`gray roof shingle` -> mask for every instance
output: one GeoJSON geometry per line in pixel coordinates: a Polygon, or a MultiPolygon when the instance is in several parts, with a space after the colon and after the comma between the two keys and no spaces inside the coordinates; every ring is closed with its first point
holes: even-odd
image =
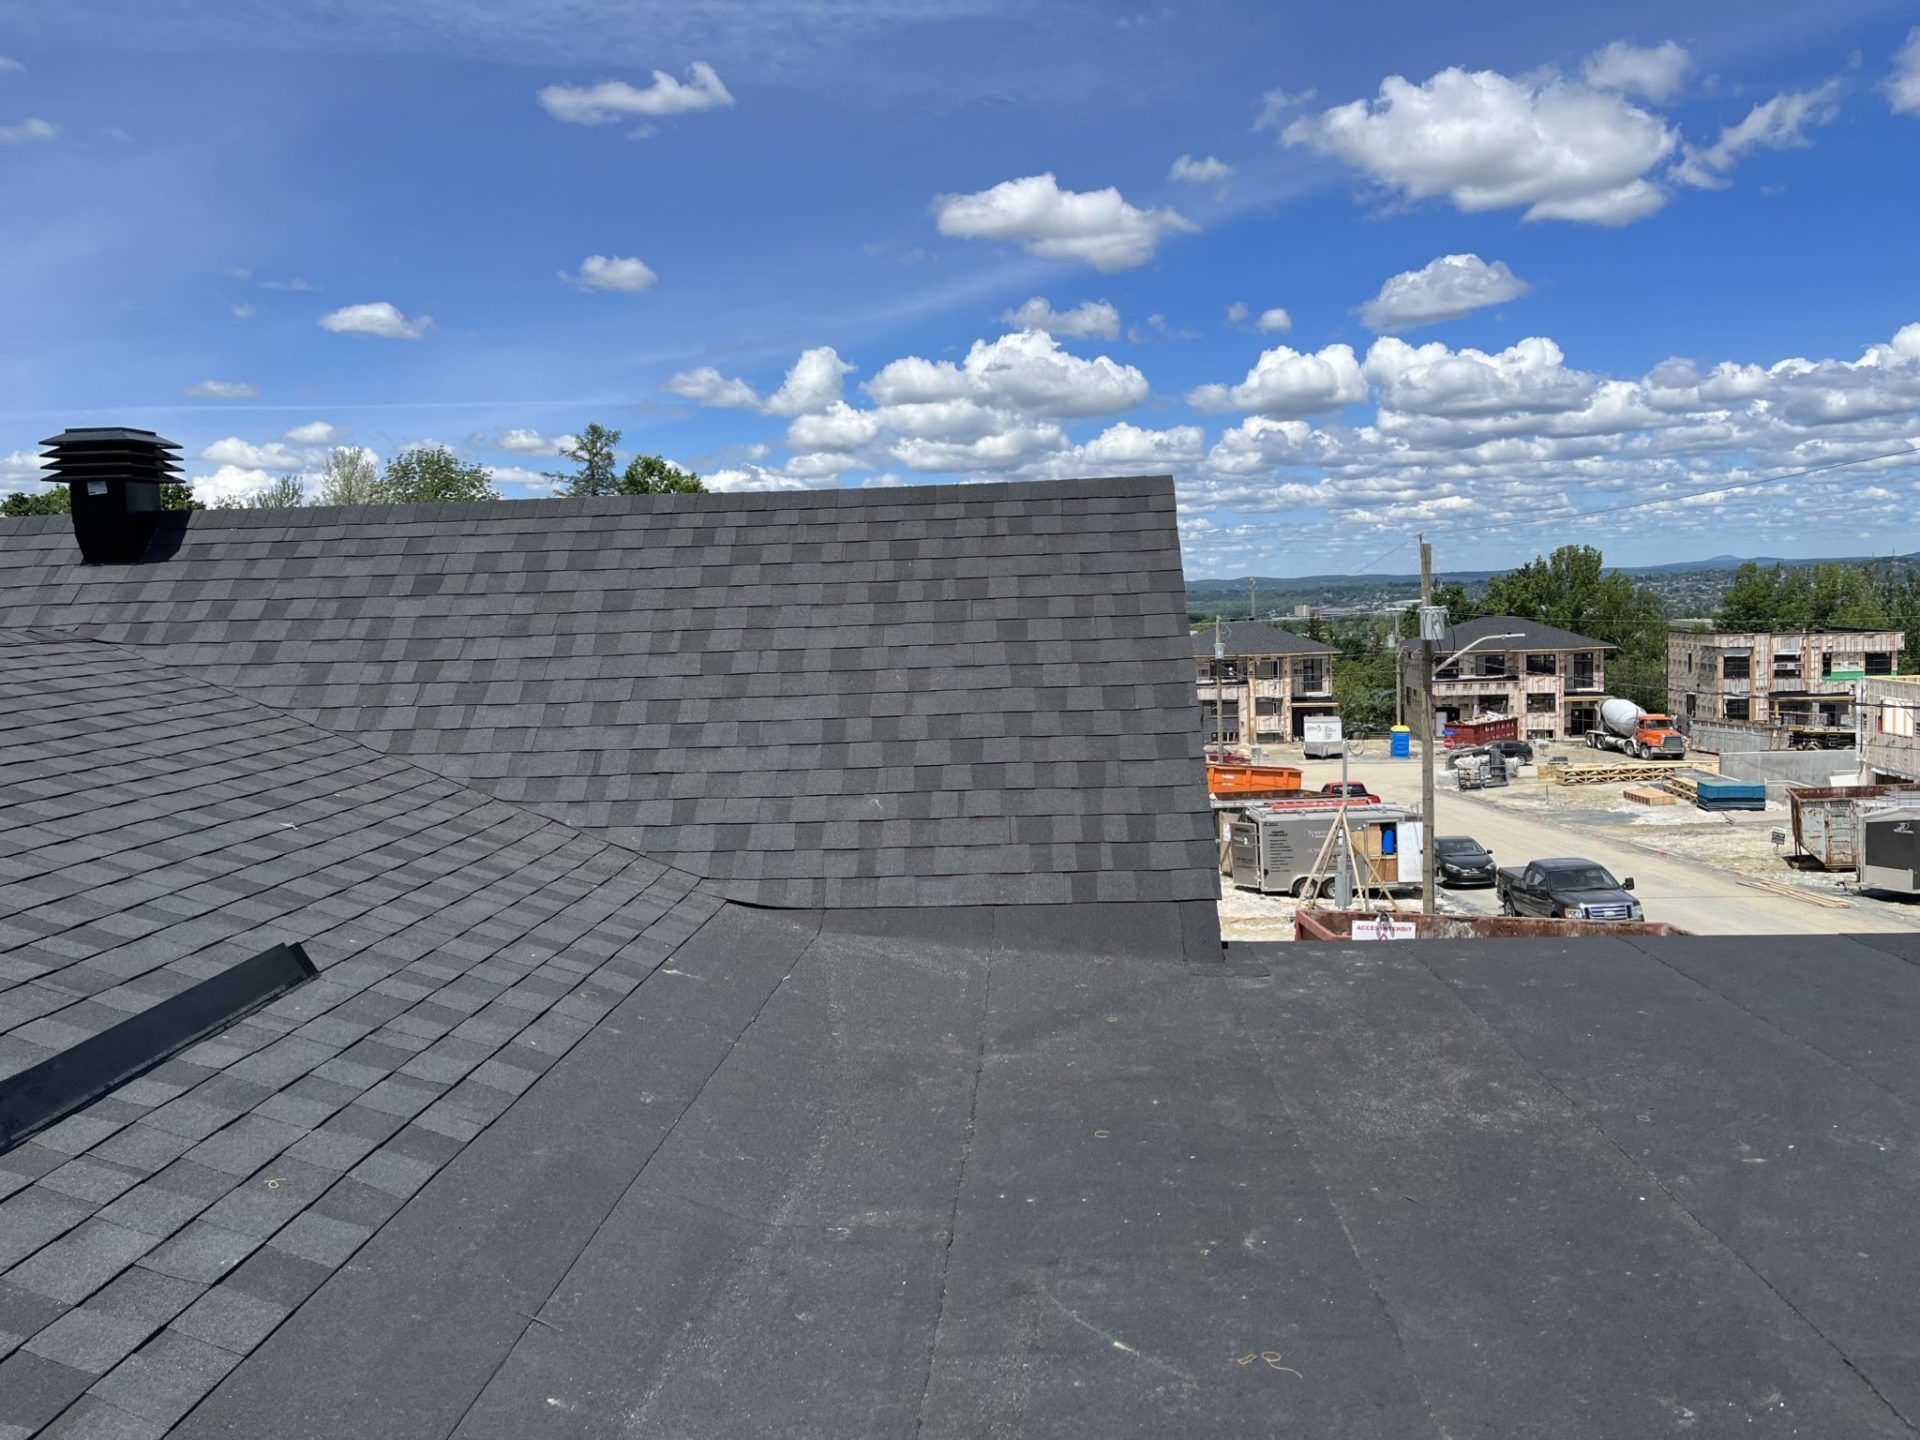
{"type": "Polygon", "coordinates": [[[50,627],[111,642],[510,803],[719,882],[727,895],[769,905],[1066,903],[1084,876],[1110,899],[1209,899],[1217,890],[1192,707],[1172,484],[1145,479],[823,492],[558,500],[477,505],[202,512],[175,521],[139,566],[82,567],[66,520],[0,520],[0,625],[50,627]],[[1049,819],[1050,844],[1021,838],[1020,820],[1049,819]],[[1118,850],[1123,838],[1157,841],[1153,849],[1118,850]]]}
{"type": "MultiPolygon", "coordinates": [[[[1337,647],[1300,636],[1265,622],[1235,620],[1218,627],[1224,652],[1228,656],[1332,655],[1339,653],[1337,647]]],[[[1209,625],[1191,635],[1191,652],[1194,657],[1203,658],[1212,656],[1216,635],[1215,627],[1209,625]]]]}

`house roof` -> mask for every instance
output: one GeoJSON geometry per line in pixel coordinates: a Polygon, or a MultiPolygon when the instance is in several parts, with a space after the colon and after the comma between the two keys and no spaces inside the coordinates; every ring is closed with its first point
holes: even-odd
{"type": "MultiPolygon", "coordinates": [[[[451,771],[340,715],[359,681],[279,672],[279,647],[324,597],[290,593],[330,561],[251,555],[216,521],[227,569],[178,594],[166,578],[73,576],[56,560],[0,584],[19,620],[0,626],[0,1080],[96,1036],[272,943],[305,944],[319,975],[0,1154],[0,1435],[357,1436],[1044,1434],[1646,1435],[1692,1416],[1741,1434],[1906,1435],[1920,1395],[1892,1335],[1913,1327],[1920,1168],[1897,1137],[1920,1102],[1920,936],[1809,936],[1219,947],[1211,902],[762,906],[729,899],[731,886],[451,771]],[[252,563],[280,578],[236,602],[252,563]]],[[[434,631],[405,573],[329,624],[434,631]]],[[[463,661],[510,653],[542,611],[478,633],[463,661]]],[[[1173,632],[1157,651],[1190,710],[1190,663],[1173,632]]],[[[1009,807],[1032,761],[1011,761],[983,805],[1009,807]]],[[[1116,783],[1105,767],[1075,762],[1095,794],[1116,783]]],[[[919,584],[968,568],[957,546],[919,584]]],[[[1180,824],[1187,794],[1140,822],[1180,824]]],[[[1153,709],[1112,711],[1121,737],[1153,709]]],[[[557,570],[541,593],[581,593],[557,570]]]]}
{"type": "MultiPolygon", "coordinates": [[[[1220,627],[1225,653],[1230,656],[1321,655],[1338,654],[1337,647],[1303,637],[1264,622],[1237,620],[1227,622],[1220,627]]],[[[1192,655],[1203,658],[1212,656],[1216,629],[1210,625],[1191,635],[1192,655]]]]}
{"type": "MultiPolygon", "coordinates": [[[[1513,634],[1519,637],[1499,648],[1518,650],[1606,650],[1618,648],[1609,643],[1525,618],[1507,615],[1483,617],[1449,626],[1444,639],[1435,644],[1445,654],[1457,650],[1476,640],[1492,635],[1513,634]]],[[[1406,648],[1417,648],[1420,642],[1416,639],[1402,641],[1406,648]]]]}
{"type": "Polygon", "coordinates": [[[0,625],[50,626],[112,642],[527,809],[721,883],[725,894],[758,904],[838,906],[1208,899],[1216,890],[1212,843],[1200,785],[1172,485],[1165,478],[810,493],[665,496],[340,510],[205,511],[174,519],[139,566],[82,566],[66,519],[0,520],[0,625]]]}

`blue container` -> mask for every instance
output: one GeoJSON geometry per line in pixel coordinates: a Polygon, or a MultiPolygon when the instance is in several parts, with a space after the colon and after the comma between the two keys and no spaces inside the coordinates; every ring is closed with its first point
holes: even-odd
{"type": "Polygon", "coordinates": [[[1390,754],[1392,758],[1411,758],[1411,733],[1409,727],[1401,725],[1392,727],[1390,742],[1390,754]]]}

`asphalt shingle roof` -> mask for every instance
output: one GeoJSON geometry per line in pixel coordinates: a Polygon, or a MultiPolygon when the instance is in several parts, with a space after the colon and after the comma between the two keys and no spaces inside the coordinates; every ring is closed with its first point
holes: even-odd
{"type": "Polygon", "coordinates": [[[58,627],[116,643],[515,804],[720,882],[728,895],[762,904],[842,906],[1211,899],[1216,889],[1208,813],[1202,804],[1172,483],[1153,479],[404,507],[201,512],[163,532],[140,566],[82,567],[66,520],[0,520],[0,625],[58,627]]]}
{"type": "Polygon", "coordinates": [[[303,940],[319,976],[0,1156],[0,1435],[31,1431],[34,1405],[88,1396],[162,1426],[184,1412],[433,1175],[725,902],[699,879],[112,646],[49,632],[0,631],[0,1079],[14,1074],[275,942],[303,940]]]}
{"type": "MultiPolygon", "coordinates": [[[[1465,621],[1449,627],[1443,640],[1435,643],[1442,653],[1449,653],[1485,636],[1511,634],[1519,637],[1494,648],[1522,650],[1604,650],[1616,648],[1609,643],[1525,618],[1507,615],[1495,615],[1465,621]]],[[[1402,641],[1405,648],[1417,648],[1420,642],[1416,639],[1402,641]]]]}
{"type": "MultiPolygon", "coordinates": [[[[1337,647],[1303,637],[1264,622],[1238,620],[1225,623],[1220,629],[1220,638],[1227,656],[1303,655],[1333,655],[1338,653],[1337,647]]],[[[1191,652],[1194,657],[1212,657],[1216,628],[1208,626],[1191,635],[1191,652]]]]}

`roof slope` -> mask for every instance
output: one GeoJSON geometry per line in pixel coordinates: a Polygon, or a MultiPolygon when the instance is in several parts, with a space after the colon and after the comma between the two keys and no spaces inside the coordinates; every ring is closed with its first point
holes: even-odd
{"type": "MultiPolygon", "coordinates": [[[[1485,637],[1510,634],[1518,637],[1503,647],[1518,650],[1550,650],[1565,649],[1606,650],[1617,648],[1609,643],[1526,618],[1509,615],[1494,615],[1461,622],[1449,627],[1443,640],[1436,643],[1444,655],[1485,637]]],[[[1420,642],[1416,638],[1402,642],[1408,648],[1417,648],[1420,642]]]]}
{"type": "MultiPolygon", "coordinates": [[[[1231,656],[1295,655],[1332,655],[1338,653],[1337,647],[1303,637],[1264,622],[1237,620],[1224,623],[1219,629],[1225,654],[1231,656]]],[[[1209,626],[1191,635],[1191,654],[1196,657],[1211,657],[1215,640],[1215,627],[1209,626]]]]}
{"type": "Polygon", "coordinates": [[[190,1406],[253,1344],[725,902],[695,878],[105,644],[0,630],[0,1076],[13,1074],[276,942],[304,941],[320,976],[0,1156],[0,1434],[28,1432],[90,1388],[163,1425],[190,1406]]]}
{"type": "Polygon", "coordinates": [[[729,895],[765,904],[840,906],[1203,899],[1215,895],[1213,855],[1201,786],[1171,481],[1156,479],[329,510],[200,512],[176,521],[137,567],[83,567],[64,519],[0,521],[0,624],[64,627],[117,643],[527,808],[723,883],[729,895]]]}

